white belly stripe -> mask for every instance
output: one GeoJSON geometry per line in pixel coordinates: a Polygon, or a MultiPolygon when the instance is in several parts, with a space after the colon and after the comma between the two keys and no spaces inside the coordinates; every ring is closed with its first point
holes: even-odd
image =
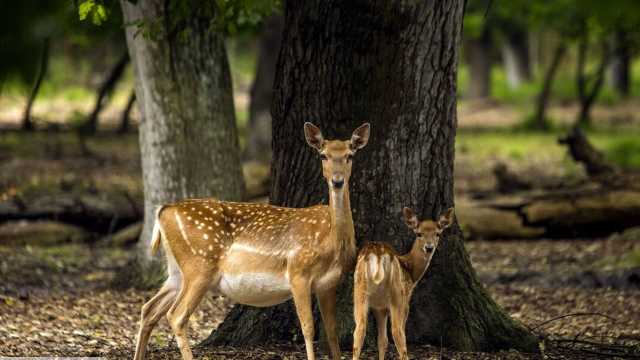
{"type": "Polygon", "coordinates": [[[291,297],[291,289],[288,280],[284,277],[269,273],[245,273],[243,274],[222,274],[219,285],[220,292],[236,302],[248,305],[259,306],[270,306],[281,303],[287,300],[291,297]]]}

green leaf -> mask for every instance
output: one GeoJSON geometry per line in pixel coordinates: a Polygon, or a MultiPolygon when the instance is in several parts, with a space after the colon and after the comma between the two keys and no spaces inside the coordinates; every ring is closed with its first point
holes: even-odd
{"type": "Polygon", "coordinates": [[[79,20],[83,21],[89,18],[94,25],[100,25],[105,22],[108,16],[108,10],[103,3],[98,3],[94,0],[85,0],[79,4],[78,8],[79,20]]]}
{"type": "Polygon", "coordinates": [[[107,10],[104,5],[99,4],[99,5],[94,6],[94,9],[92,18],[92,22],[97,25],[101,25],[107,18],[107,10]]]}
{"type": "Polygon", "coordinates": [[[91,11],[95,4],[94,0],[86,0],[79,4],[78,13],[79,11],[79,20],[84,21],[87,17],[91,11]]]}

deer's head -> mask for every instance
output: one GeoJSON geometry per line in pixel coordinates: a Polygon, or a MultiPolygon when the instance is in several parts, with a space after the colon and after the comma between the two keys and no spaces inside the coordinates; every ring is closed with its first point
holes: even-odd
{"type": "Polygon", "coordinates": [[[424,254],[425,258],[431,257],[435,251],[439,243],[441,233],[453,223],[454,209],[450,208],[441,214],[437,221],[427,220],[419,221],[416,215],[412,209],[405,207],[403,210],[403,214],[404,220],[407,225],[416,235],[416,239],[413,246],[413,250],[424,254]]]}
{"type": "Polygon", "coordinates": [[[305,138],[308,144],[319,152],[322,163],[323,175],[327,182],[331,191],[341,191],[346,183],[348,184],[352,169],[352,159],[356,151],[364,147],[367,143],[369,138],[370,128],[369,123],[365,123],[359,127],[354,131],[350,140],[325,140],[319,128],[311,123],[307,121],[304,125],[305,138]]]}

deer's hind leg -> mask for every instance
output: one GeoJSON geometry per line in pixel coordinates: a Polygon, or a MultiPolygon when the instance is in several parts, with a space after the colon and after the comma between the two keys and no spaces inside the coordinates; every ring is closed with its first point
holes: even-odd
{"type": "Polygon", "coordinates": [[[384,360],[386,350],[388,346],[387,325],[389,314],[388,309],[373,309],[373,312],[376,319],[377,329],[377,334],[378,356],[379,360],[384,360]]]}
{"type": "Polygon", "coordinates": [[[181,289],[175,301],[169,310],[167,316],[170,325],[174,333],[183,359],[188,360],[193,359],[187,335],[188,322],[191,315],[199,304],[211,285],[212,271],[193,271],[188,274],[191,276],[184,276],[181,289]]]}
{"type": "Polygon", "coordinates": [[[391,315],[391,320],[392,334],[396,348],[398,352],[399,358],[402,360],[408,360],[408,353],[406,343],[405,331],[406,321],[408,313],[408,304],[392,304],[390,313],[391,315]]]}
{"type": "Polygon", "coordinates": [[[136,348],[134,358],[136,360],[140,360],[144,359],[150,334],[157,323],[167,312],[175,299],[180,285],[180,278],[170,276],[155,296],[142,306],[140,326],[137,338],[136,348]]]}

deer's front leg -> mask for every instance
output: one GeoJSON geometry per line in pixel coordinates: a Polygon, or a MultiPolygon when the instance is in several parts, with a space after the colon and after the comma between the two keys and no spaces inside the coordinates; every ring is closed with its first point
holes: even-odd
{"type": "Polygon", "coordinates": [[[330,349],[333,360],[338,360],[341,358],[341,354],[336,331],[336,288],[332,288],[318,293],[317,296],[323,323],[330,349]]]}
{"type": "Polygon", "coordinates": [[[367,322],[367,318],[369,309],[368,298],[366,292],[362,290],[357,282],[354,287],[354,317],[355,325],[353,345],[353,352],[352,356],[353,360],[359,360],[364,339],[366,334],[367,322]]]}
{"type": "Polygon", "coordinates": [[[300,278],[298,279],[292,279],[291,285],[292,293],[297,313],[301,326],[302,331],[305,341],[307,356],[307,360],[315,360],[313,345],[314,333],[314,327],[312,309],[311,285],[308,279],[300,278]]]}

